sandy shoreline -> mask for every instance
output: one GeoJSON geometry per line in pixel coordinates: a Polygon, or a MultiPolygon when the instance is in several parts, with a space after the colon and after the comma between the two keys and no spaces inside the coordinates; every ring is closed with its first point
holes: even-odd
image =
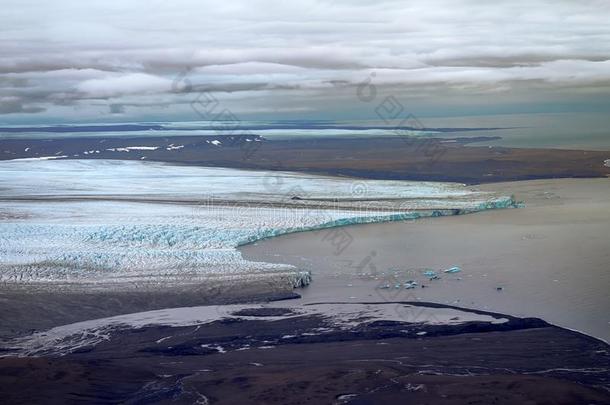
{"type": "Polygon", "coordinates": [[[489,184],[480,189],[513,193],[527,204],[523,209],[496,210],[470,215],[445,218],[432,218],[407,222],[344,227],[353,240],[349,247],[338,255],[333,245],[331,231],[289,235],[240,248],[247,259],[293,264],[312,271],[315,282],[302,293],[304,302],[322,301],[327,299],[362,300],[397,299],[431,301],[505,313],[517,316],[536,316],[556,325],[580,331],[605,340],[610,340],[610,299],[607,293],[610,277],[607,266],[610,261],[608,230],[610,226],[610,179],[557,179],[489,184]],[[420,277],[424,268],[444,269],[456,265],[464,269],[460,274],[444,275],[441,280],[423,281],[430,287],[409,290],[379,289],[379,285],[420,277]]]}

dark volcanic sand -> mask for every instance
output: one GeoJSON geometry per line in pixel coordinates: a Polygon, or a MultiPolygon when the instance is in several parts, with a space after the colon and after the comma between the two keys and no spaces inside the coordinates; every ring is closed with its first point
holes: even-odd
{"type": "Polygon", "coordinates": [[[196,288],[186,286],[149,290],[119,291],[50,291],[46,288],[36,289],[26,285],[21,288],[0,289],[0,339],[21,336],[28,333],[45,330],[61,325],[124,314],[177,307],[262,302],[295,298],[300,297],[287,285],[280,285],[266,281],[255,282],[251,281],[244,283],[233,282],[230,286],[227,282],[212,283],[208,282],[196,288]]]}
{"type": "Polygon", "coordinates": [[[610,174],[610,167],[604,166],[604,160],[609,159],[609,152],[593,151],[491,147],[479,147],[466,145],[479,140],[489,140],[489,138],[457,138],[453,139],[397,137],[353,138],[326,138],[279,140],[265,140],[254,135],[244,136],[139,137],[135,138],[97,137],[46,139],[4,139],[0,141],[0,160],[52,156],[66,156],[73,159],[114,159],[147,160],[206,166],[295,171],[379,179],[394,179],[459,182],[469,184],[544,178],[577,177],[603,177],[610,174]],[[133,150],[126,152],[106,150],[131,146],[143,146],[160,147],[156,150],[133,150]],[[184,145],[184,148],[167,150],[170,145],[184,145]],[[221,140],[221,146],[210,144],[214,140],[221,140]],[[84,155],[85,151],[100,151],[84,155]]]}
{"type": "Polygon", "coordinates": [[[245,315],[254,316],[254,320],[222,320],[199,326],[151,326],[138,329],[114,330],[110,340],[62,357],[25,358],[0,358],[0,396],[6,404],[120,403],[277,404],[396,404],[411,403],[436,404],[610,404],[609,377],[610,358],[608,345],[583,335],[551,326],[539,320],[507,317],[509,321],[503,324],[475,322],[451,326],[423,325],[384,321],[358,324],[347,329],[329,327],[323,317],[311,316],[265,321],[265,316],[287,315],[291,312],[247,310],[245,315]],[[306,334],[319,327],[328,328],[324,334],[306,334]],[[416,331],[428,331],[426,336],[417,336],[416,331]]]}

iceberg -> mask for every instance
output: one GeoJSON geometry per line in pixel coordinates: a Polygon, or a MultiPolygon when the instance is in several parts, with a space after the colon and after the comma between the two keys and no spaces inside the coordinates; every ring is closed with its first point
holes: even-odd
{"type": "Polygon", "coordinates": [[[456,266],[452,267],[444,270],[443,272],[446,273],[451,273],[449,274],[461,272],[461,268],[456,266]]]}
{"type": "Polygon", "coordinates": [[[423,275],[429,278],[429,280],[439,279],[440,278],[436,271],[431,270],[427,270],[423,272],[423,275]]]}

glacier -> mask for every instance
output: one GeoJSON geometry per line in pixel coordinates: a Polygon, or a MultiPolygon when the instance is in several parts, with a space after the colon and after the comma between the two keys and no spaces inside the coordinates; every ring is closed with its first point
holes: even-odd
{"type": "Polygon", "coordinates": [[[0,279],[4,286],[40,285],[67,288],[161,288],[171,285],[200,284],[212,279],[239,280],[269,279],[295,288],[310,284],[312,274],[290,265],[248,261],[242,258],[237,247],[262,239],[294,232],[322,230],[348,225],[462,214],[519,206],[513,197],[478,191],[460,184],[425,182],[366,180],[292,173],[185,166],[141,161],[87,160],[0,161],[0,279]]]}

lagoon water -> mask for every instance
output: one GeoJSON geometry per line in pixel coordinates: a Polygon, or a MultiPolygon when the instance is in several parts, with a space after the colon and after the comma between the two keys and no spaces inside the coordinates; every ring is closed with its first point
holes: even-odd
{"type": "Polygon", "coordinates": [[[312,271],[314,281],[311,287],[304,291],[304,300],[316,302],[332,299],[339,301],[429,301],[498,312],[524,317],[533,316],[610,341],[610,270],[610,243],[608,237],[610,226],[610,179],[553,179],[484,185],[482,189],[515,194],[518,200],[525,200],[525,208],[513,210],[493,210],[470,215],[348,227],[343,229],[353,238],[351,245],[338,255],[325,233],[287,235],[240,248],[246,259],[297,264],[312,271]],[[427,288],[405,289],[402,283],[413,279],[427,288]],[[430,280],[423,273],[428,269],[434,269],[440,276],[440,280],[430,280]],[[448,274],[441,271],[457,265],[462,269],[460,273],[448,274]]]}

